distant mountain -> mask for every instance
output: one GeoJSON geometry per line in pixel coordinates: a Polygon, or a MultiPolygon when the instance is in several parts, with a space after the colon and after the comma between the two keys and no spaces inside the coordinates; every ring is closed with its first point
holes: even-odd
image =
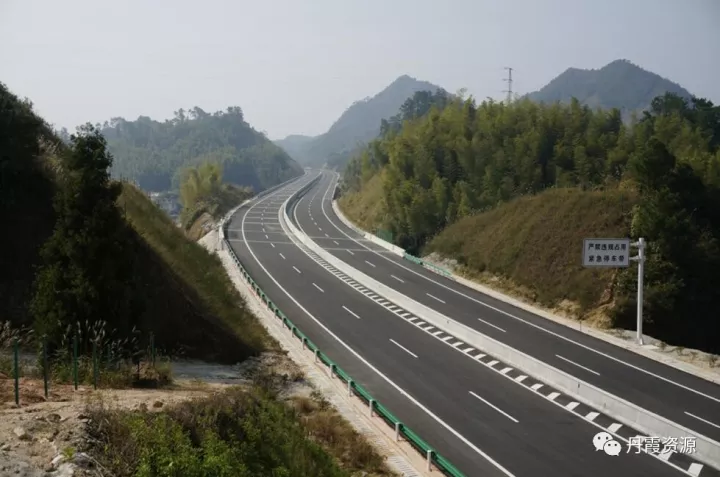
{"type": "Polygon", "coordinates": [[[282,147],[295,159],[303,165],[321,166],[330,160],[335,165],[341,165],[348,160],[351,153],[378,136],[382,120],[395,116],[405,101],[419,91],[434,92],[442,88],[431,83],[419,80],[403,74],[382,91],[375,96],[353,103],[335,122],[326,133],[307,140],[305,136],[290,136],[275,143],[282,147]]]}
{"type": "Polygon", "coordinates": [[[113,177],[134,180],[143,190],[157,192],[177,190],[181,173],[184,168],[206,162],[222,163],[223,167],[223,180],[234,185],[251,187],[257,192],[301,174],[302,168],[284,151],[247,123],[240,107],[235,106],[210,114],[197,107],[186,110],[177,110],[173,119],[161,123],[143,115],[133,122],[120,118],[114,118],[102,126],[102,132],[114,157],[112,170],[113,177]]]}
{"type": "Polygon", "coordinates": [[[691,93],[676,83],[644,69],[627,60],[620,59],[614,61],[599,69],[588,70],[575,68],[570,68],[554,79],[539,91],[528,94],[527,97],[533,101],[549,103],[554,102],[569,102],[572,96],[592,108],[619,108],[626,119],[632,112],[646,110],[654,98],[668,92],[687,98],[691,98],[691,93]]]}
{"type": "Polygon", "coordinates": [[[276,145],[280,147],[288,153],[291,157],[295,158],[303,149],[308,143],[314,139],[314,136],[296,135],[290,135],[283,139],[273,141],[276,145]]]}

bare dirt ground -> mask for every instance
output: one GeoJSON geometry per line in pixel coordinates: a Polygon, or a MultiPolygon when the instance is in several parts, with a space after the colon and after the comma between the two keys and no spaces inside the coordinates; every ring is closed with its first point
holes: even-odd
{"type": "Polygon", "coordinates": [[[84,430],[89,419],[86,413],[87,405],[100,401],[110,408],[161,410],[171,404],[184,400],[202,397],[234,385],[246,385],[253,374],[261,369],[287,375],[292,385],[288,390],[288,395],[309,395],[312,389],[301,378],[296,365],[283,355],[269,353],[235,366],[226,366],[194,361],[173,362],[174,385],[167,389],[94,390],[87,386],[80,386],[76,392],[71,385],[51,384],[48,400],[44,398],[43,381],[35,379],[21,379],[20,384],[20,407],[15,406],[13,380],[0,373],[0,477],[55,477],[108,475],[96,466],[93,457],[78,451],[87,447],[89,438],[84,430]]]}

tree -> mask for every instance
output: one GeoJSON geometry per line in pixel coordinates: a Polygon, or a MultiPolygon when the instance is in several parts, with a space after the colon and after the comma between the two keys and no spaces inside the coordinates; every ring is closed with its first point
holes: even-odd
{"type": "Polygon", "coordinates": [[[37,274],[31,306],[37,334],[46,336],[51,347],[59,344],[63,332],[74,329],[82,322],[106,321],[124,335],[132,328],[138,309],[138,299],[133,289],[133,260],[126,225],[115,203],[120,191],[120,184],[110,182],[108,170],[112,163],[112,156],[107,152],[105,140],[96,128],[89,124],[78,129],[78,133],[70,138],[71,146],[62,159],[64,172],[62,183],[55,196],[54,205],[57,216],[54,232],[42,248],[41,255],[43,263],[37,274]]]}

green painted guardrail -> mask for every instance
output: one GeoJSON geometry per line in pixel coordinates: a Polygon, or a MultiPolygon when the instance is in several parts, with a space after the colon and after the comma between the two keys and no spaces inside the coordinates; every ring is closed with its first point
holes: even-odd
{"type": "Polygon", "coordinates": [[[420,265],[448,278],[452,278],[452,273],[445,269],[423,260],[410,254],[406,252],[403,257],[405,259],[420,265]]]}
{"type": "Polygon", "coordinates": [[[315,354],[315,358],[325,364],[330,370],[332,375],[338,377],[348,385],[348,391],[368,404],[371,415],[375,414],[384,420],[389,426],[394,428],[396,432],[396,438],[403,437],[428,460],[428,465],[433,464],[446,475],[452,477],[467,477],[462,472],[436,451],[417,434],[399,420],[384,406],[371,396],[372,395],[356,382],[324,353],[277,307],[257,284],[242,265],[228,241],[224,240],[226,247],[234,261],[253,290],[262,300],[271,312],[272,311],[295,336],[302,341],[303,345],[315,354]]]}

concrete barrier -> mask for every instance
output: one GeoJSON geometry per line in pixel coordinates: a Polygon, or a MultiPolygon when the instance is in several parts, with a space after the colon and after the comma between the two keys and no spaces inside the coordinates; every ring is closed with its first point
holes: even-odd
{"type": "Polygon", "coordinates": [[[720,443],[690,430],[682,426],[564,372],[552,366],[481,333],[438,312],[414,300],[381,283],[337,258],[319,246],[295,226],[288,214],[288,208],[299,197],[304,188],[286,200],[280,211],[281,221],[298,241],[331,265],[373,291],[432,325],[449,333],[482,351],[517,368],[523,372],[564,392],[586,405],[601,410],[626,425],[650,436],[663,437],[687,437],[694,436],[696,440],[696,451],[694,455],[698,460],[716,468],[720,468],[720,443]]]}

